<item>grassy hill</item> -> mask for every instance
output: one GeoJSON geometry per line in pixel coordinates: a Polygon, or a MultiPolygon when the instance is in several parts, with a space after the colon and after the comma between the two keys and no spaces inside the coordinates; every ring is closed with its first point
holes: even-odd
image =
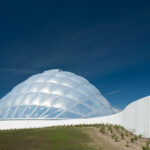
{"type": "Polygon", "coordinates": [[[142,138],[142,136],[137,136],[132,133],[134,132],[130,132],[119,126],[106,125],[100,124],[102,125],[92,125],[88,126],[82,125],[78,126],[60,127],[55,127],[36,129],[28,129],[14,130],[10,130],[0,131],[0,150],[134,150],[132,149],[138,150],[150,150],[150,149],[148,149],[149,145],[149,139],[142,138]]]}

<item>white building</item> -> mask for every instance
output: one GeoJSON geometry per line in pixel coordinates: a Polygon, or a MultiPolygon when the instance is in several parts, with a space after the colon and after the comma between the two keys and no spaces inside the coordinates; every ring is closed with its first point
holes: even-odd
{"type": "Polygon", "coordinates": [[[98,89],[91,84],[85,79],[81,77],[69,72],[64,71],[58,70],[50,70],[43,73],[32,76],[30,78],[13,88],[12,91],[2,98],[0,102],[0,129],[30,128],[66,125],[89,124],[102,123],[106,123],[117,124],[123,126],[129,130],[135,130],[135,133],[144,135],[146,137],[150,137],[150,97],[146,97],[140,100],[134,102],[129,105],[122,111],[116,114],[113,108],[105,98],[101,94],[98,89]]]}

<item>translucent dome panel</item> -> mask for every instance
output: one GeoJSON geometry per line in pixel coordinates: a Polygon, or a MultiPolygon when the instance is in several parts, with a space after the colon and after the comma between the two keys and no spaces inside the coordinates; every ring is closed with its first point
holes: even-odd
{"type": "Polygon", "coordinates": [[[10,92],[0,100],[0,118],[7,119],[11,118],[14,119],[34,119],[32,118],[41,119],[57,119],[80,118],[86,118],[104,116],[109,115],[114,113],[113,109],[109,103],[101,94],[98,89],[91,84],[86,79],[82,77],[69,72],[63,71],[57,69],[55,70],[51,70],[43,72],[44,73],[34,75],[29,78],[12,89],[12,91],[10,92]]]}

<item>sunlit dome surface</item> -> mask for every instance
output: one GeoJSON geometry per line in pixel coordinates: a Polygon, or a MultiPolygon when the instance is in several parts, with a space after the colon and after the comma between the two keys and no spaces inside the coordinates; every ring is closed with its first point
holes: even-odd
{"type": "Polygon", "coordinates": [[[12,89],[12,91],[10,92],[0,100],[0,118],[3,119],[59,119],[80,118],[87,118],[103,116],[109,115],[114,113],[114,111],[109,103],[101,94],[98,89],[91,84],[84,78],[73,73],[68,72],[57,69],[53,70],[46,71],[40,74],[37,74],[32,76],[12,89]]]}

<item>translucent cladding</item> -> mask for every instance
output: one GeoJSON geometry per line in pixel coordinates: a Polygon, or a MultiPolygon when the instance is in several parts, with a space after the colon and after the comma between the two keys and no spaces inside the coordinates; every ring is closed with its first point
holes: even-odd
{"type": "Polygon", "coordinates": [[[81,118],[86,118],[104,116],[109,115],[115,113],[112,107],[109,103],[101,94],[98,89],[91,84],[84,78],[80,76],[76,75],[72,73],[55,69],[56,70],[51,70],[43,72],[44,73],[34,75],[29,78],[12,89],[12,91],[10,92],[0,100],[0,118],[6,119],[10,118],[14,119],[18,118],[19,119],[58,119],[81,118]]]}

